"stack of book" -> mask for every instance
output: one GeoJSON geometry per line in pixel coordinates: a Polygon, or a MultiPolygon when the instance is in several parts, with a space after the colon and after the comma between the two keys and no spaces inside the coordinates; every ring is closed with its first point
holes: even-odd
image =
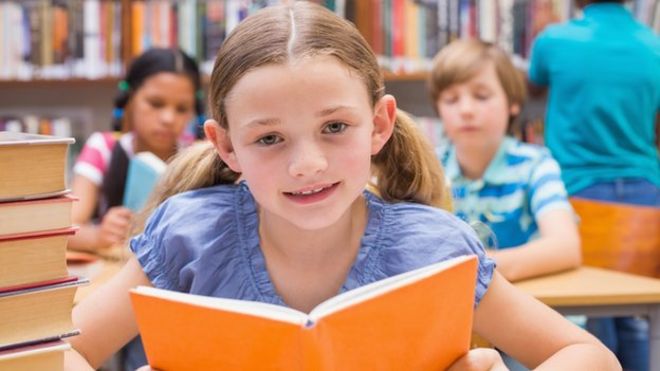
{"type": "Polygon", "coordinates": [[[0,370],[63,370],[64,351],[71,347],[60,339],[79,334],[73,324],[71,313],[77,287],[88,282],[86,279],[69,275],[66,263],[67,238],[76,232],[76,227],[72,226],[71,207],[75,198],[70,196],[66,187],[67,150],[73,139],[31,134],[8,132],[0,132],[0,319],[0,370]]]}

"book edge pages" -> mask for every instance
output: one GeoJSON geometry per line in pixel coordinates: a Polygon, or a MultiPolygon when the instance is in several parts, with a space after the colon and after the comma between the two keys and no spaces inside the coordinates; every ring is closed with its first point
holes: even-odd
{"type": "Polygon", "coordinates": [[[139,286],[130,290],[133,294],[158,298],[164,300],[182,303],[210,309],[220,309],[236,313],[271,319],[277,321],[289,323],[302,326],[308,321],[308,315],[294,309],[279,305],[260,302],[232,299],[213,297],[179,292],[144,286],[139,286]]]}
{"type": "Polygon", "coordinates": [[[60,196],[66,195],[72,191],[69,189],[65,189],[63,190],[54,192],[34,194],[17,197],[10,197],[4,198],[0,197],[0,203],[8,202],[23,201],[29,201],[41,199],[52,198],[60,196]]]}
{"type": "Polygon", "coordinates": [[[79,335],[81,333],[79,329],[74,329],[74,330],[60,334],[46,337],[38,339],[30,340],[14,343],[0,344],[0,352],[10,351],[16,349],[24,347],[37,345],[43,343],[52,342],[64,339],[70,337],[79,335]]]}
{"type": "Polygon", "coordinates": [[[77,277],[77,280],[66,281],[59,283],[38,286],[34,286],[22,288],[17,290],[0,292],[0,299],[23,295],[26,295],[39,292],[44,292],[65,289],[73,287],[77,287],[86,285],[90,283],[89,279],[82,277],[77,277]]]}
{"type": "Polygon", "coordinates": [[[4,146],[23,145],[37,145],[60,144],[64,144],[69,145],[75,143],[75,138],[69,137],[58,137],[36,134],[17,133],[9,132],[0,132],[0,147],[4,146]]]}
{"type": "Polygon", "coordinates": [[[383,294],[387,292],[413,283],[434,275],[435,274],[461,264],[472,259],[477,259],[476,255],[464,255],[436,263],[380,280],[340,294],[329,299],[319,304],[310,312],[309,316],[312,321],[316,322],[323,317],[342,310],[383,294]]]}
{"type": "Polygon", "coordinates": [[[25,346],[26,349],[22,349],[23,347],[16,348],[5,350],[6,354],[2,354],[0,351],[0,362],[19,358],[32,356],[40,354],[58,351],[66,351],[71,349],[70,343],[60,340],[56,341],[25,346]]]}

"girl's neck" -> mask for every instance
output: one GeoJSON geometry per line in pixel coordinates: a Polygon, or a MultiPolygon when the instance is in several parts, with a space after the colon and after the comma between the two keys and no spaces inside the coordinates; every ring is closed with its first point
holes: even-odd
{"type": "Polygon", "coordinates": [[[488,167],[495,156],[500,146],[491,146],[483,145],[481,146],[460,149],[456,148],[456,158],[462,174],[465,178],[473,180],[481,179],[484,175],[488,167]]]}
{"type": "Polygon", "coordinates": [[[320,265],[327,263],[327,259],[334,256],[345,254],[349,246],[358,247],[366,226],[367,216],[366,200],[361,195],[337,222],[323,229],[315,230],[304,230],[275,215],[259,210],[259,234],[263,249],[272,254],[286,258],[288,262],[294,263],[320,265]]]}
{"type": "Polygon", "coordinates": [[[325,300],[338,294],[349,273],[358,252],[367,221],[367,212],[366,202],[363,197],[359,197],[340,220],[328,228],[313,231],[302,230],[275,216],[260,212],[260,224],[259,231],[262,251],[264,255],[268,272],[276,291],[288,306],[306,312],[325,300]]]}

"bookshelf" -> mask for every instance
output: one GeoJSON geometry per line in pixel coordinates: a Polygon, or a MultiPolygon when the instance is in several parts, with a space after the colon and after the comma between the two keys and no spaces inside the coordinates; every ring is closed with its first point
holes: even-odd
{"type": "MultiPolygon", "coordinates": [[[[108,129],[117,82],[130,58],[151,46],[178,46],[197,59],[206,75],[210,72],[213,59],[224,38],[243,18],[263,7],[283,0],[0,0],[0,34],[13,36],[0,39],[0,117],[22,111],[30,115],[33,107],[57,110],[63,107],[92,109],[91,120],[72,130],[81,141],[93,131],[108,129]]],[[[426,94],[425,80],[432,56],[445,44],[456,38],[477,37],[496,43],[516,57],[518,64],[524,66],[533,38],[538,30],[539,20],[562,21],[577,15],[571,0],[397,0],[310,0],[321,4],[355,23],[377,54],[385,72],[387,89],[397,97],[402,108],[418,116],[436,116],[426,94]]],[[[655,0],[634,0],[628,4],[638,19],[660,31],[660,6],[655,0]]],[[[532,116],[542,117],[543,105],[536,104],[531,111],[532,116]]]]}

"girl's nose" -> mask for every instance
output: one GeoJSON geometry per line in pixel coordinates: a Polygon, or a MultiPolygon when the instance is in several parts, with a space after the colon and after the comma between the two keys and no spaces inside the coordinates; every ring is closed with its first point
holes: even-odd
{"type": "Polygon", "coordinates": [[[166,107],[160,112],[161,120],[164,124],[170,125],[174,123],[176,115],[175,110],[176,109],[166,107]]]}
{"type": "Polygon", "coordinates": [[[315,175],[324,171],[327,169],[328,163],[324,152],[316,144],[307,144],[305,145],[299,145],[292,154],[289,166],[289,172],[291,176],[297,178],[315,175]]]}

